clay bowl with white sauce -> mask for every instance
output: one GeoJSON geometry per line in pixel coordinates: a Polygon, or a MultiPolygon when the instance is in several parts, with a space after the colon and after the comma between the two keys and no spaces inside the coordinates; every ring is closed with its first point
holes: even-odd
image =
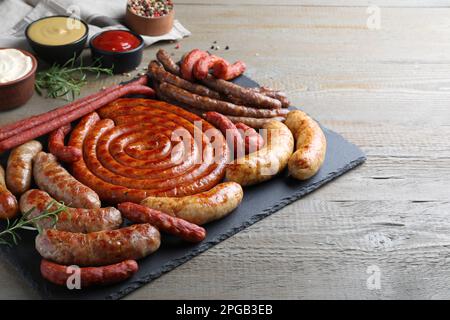
{"type": "Polygon", "coordinates": [[[0,111],[12,109],[24,105],[32,96],[34,92],[35,78],[37,66],[37,60],[32,54],[25,50],[8,48],[0,48],[0,111]]]}

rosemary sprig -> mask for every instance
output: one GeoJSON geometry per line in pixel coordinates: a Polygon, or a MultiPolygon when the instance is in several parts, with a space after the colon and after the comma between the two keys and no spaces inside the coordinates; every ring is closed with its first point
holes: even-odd
{"type": "Polygon", "coordinates": [[[35,208],[33,208],[27,212],[22,215],[22,217],[17,219],[12,222],[8,219],[6,222],[6,228],[0,232],[0,245],[7,245],[12,246],[12,244],[17,245],[19,240],[21,239],[20,235],[16,231],[20,229],[31,230],[38,230],[39,234],[43,232],[39,225],[34,223],[44,219],[51,218],[52,220],[52,227],[57,223],[59,214],[68,208],[63,204],[52,200],[42,212],[41,214],[29,219],[28,218],[35,208]],[[10,241],[4,238],[10,236],[10,241]],[[55,209],[51,209],[56,205],[58,207],[55,209]]]}
{"type": "Polygon", "coordinates": [[[99,61],[95,61],[91,66],[84,66],[81,58],[79,65],[75,65],[76,60],[74,56],[62,66],[55,64],[46,70],[40,71],[36,74],[35,89],[39,95],[43,95],[43,92],[46,91],[46,97],[54,98],[63,97],[67,100],[74,100],[80,93],[82,87],[87,84],[87,73],[95,73],[97,79],[102,74],[113,75],[112,68],[104,68],[99,66],[99,61]]]}

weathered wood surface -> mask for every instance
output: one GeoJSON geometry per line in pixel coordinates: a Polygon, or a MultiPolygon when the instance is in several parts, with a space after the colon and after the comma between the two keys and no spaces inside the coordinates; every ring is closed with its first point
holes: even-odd
{"type": "MultiPolygon", "coordinates": [[[[397,6],[419,6],[422,1],[369,1],[389,5],[381,8],[381,30],[367,30],[366,1],[314,1],[315,6],[308,6],[313,1],[257,1],[265,5],[255,6],[256,1],[219,1],[206,5],[199,0],[178,1],[177,16],[193,32],[193,36],[181,42],[181,49],[176,51],[170,42],[161,45],[177,54],[196,47],[208,49],[215,40],[222,49],[228,44],[231,50],[218,52],[231,59],[241,59],[247,62],[250,76],[263,84],[286,89],[295,104],[301,106],[328,127],[338,132],[361,147],[369,155],[366,164],[319,190],[231,238],[132,294],[128,298],[150,299],[167,298],[273,298],[277,299],[350,298],[450,298],[447,286],[450,251],[450,107],[450,29],[448,25],[449,9],[443,8],[448,1],[429,1],[425,4],[442,8],[393,8],[397,6]],[[368,266],[376,265],[381,272],[381,290],[369,290],[366,285],[368,266]]],[[[36,294],[21,281],[10,266],[0,262],[0,298],[36,298],[36,294]]],[[[26,107],[0,115],[0,125],[23,116],[53,108],[58,102],[35,97],[26,107]]],[[[83,93],[89,93],[120,78],[92,83],[83,93]]],[[[146,50],[147,61],[154,56],[158,45],[146,50]]]]}

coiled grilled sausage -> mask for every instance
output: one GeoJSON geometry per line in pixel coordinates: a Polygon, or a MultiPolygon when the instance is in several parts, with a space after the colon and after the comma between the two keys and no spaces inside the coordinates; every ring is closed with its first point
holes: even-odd
{"type": "MultiPolygon", "coordinates": [[[[122,223],[122,217],[120,212],[116,209],[112,207],[106,208],[85,209],[77,208],[68,208],[64,211],[59,213],[56,224],[53,218],[41,219],[36,223],[43,229],[52,228],[59,230],[72,232],[87,233],[105,230],[112,230],[120,227],[122,223]]],[[[28,213],[27,219],[33,218],[42,214],[45,209],[53,210],[57,210],[57,205],[49,206],[54,200],[44,191],[33,189],[24,193],[20,199],[20,209],[23,214],[28,213]]]]}
{"type": "Polygon", "coordinates": [[[92,116],[81,120],[78,126],[73,130],[69,145],[83,149],[83,158],[73,164],[73,174],[80,181],[96,191],[103,200],[111,203],[130,202],[139,202],[149,196],[184,196],[208,190],[222,180],[229,155],[229,151],[223,136],[219,131],[199,117],[182,109],[163,102],[146,99],[121,99],[99,110],[102,120],[92,116]],[[208,135],[214,135],[214,143],[208,135]],[[182,133],[182,137],[177,137],[177,133],[182,133]]]}
{"type": "Polygon", "coordinates": [[[208,191],[191,196],[181,197],[149,197],[143,200],[141,204],[150,208],[164,212],[195,224],[202,225],[212,221],[220,219],[227,215],[237,208],[242,201],[243,197],[243,192],[242,188],[239,184],[232,182],[226,182],[218,185],[208,191]]]}
{"type": "Polygon", "coordinates": [[[157,250],[160,245],[160,233],[156,228],[149,224],[140,224],[115,230],[95,232],[86,234],[78,233],[74,233],[52,229],[47,229],[36,237],[36,249],[43,258],[64,265],[93,266],[108,265],[131,259],[136,260],[143,258],[157,250]]]}
{"type": "Polygon", "coordinates": [[[299,110],[294,110],[289,113],[286,119],[285,123],[289,128],[293,134],[296,141],[296,150],[289,160],[288,165],[290,175],[295,178],[301,180],[305,180],[310,178],[316,174],[325,160],[327,145],[326,139],[324,134],[318,123],[303,112],[299,110]]]}
{"type": "Polygon", "coordinates": [[[6,183],[10,191],[17,196],[19,196],[29,189],[30,187],[33,174],[32,169],[32,163],[33,159],[42,149],[41,143],[33,140],[13,149],[10,154],[8,159],[8,163],[6,171],[6,183]]]}

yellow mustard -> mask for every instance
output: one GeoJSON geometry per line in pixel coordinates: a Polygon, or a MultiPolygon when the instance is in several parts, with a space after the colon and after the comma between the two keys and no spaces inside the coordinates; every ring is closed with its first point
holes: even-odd
{"type": "Polygon", "coordinates": [[[30,39],[37,43],[45,45],[65,45],[76,41],[83,37],[86,32],[86,27],[83,23],[76,19],[68,17],[48,17],[33,23],[28,29],[27,34],[30,39]]]}

